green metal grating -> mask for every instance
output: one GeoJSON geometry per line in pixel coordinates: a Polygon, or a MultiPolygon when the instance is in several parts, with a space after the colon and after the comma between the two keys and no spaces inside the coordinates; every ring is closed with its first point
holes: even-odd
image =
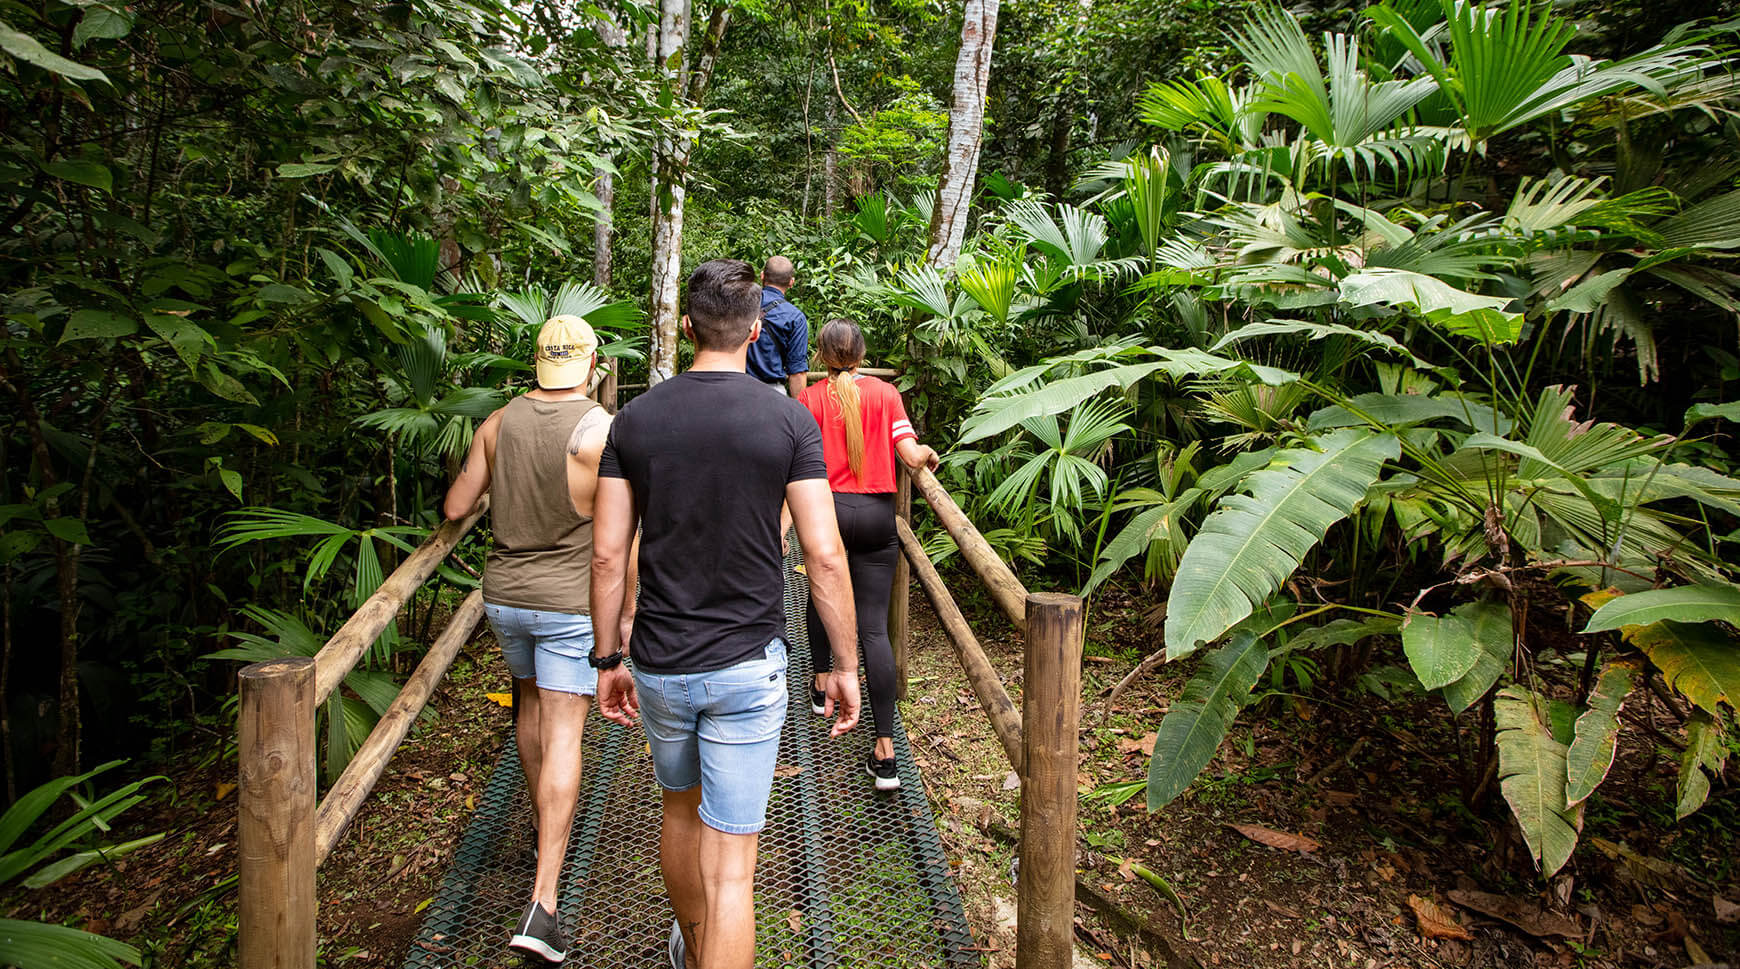
{"type": "MultiPolygon", "coordinates": [[[[896,717],[894,740],[902,787],[892,795],[875,793],[861,763],[870,738],[868,704],[860,727],[842,740],[829,740],[827,723],[808,710],[810,665],[804,621],[808,582],[790,567],[800,559],[795,546],[788,564],[784,600],[790,627],[789,710],[756,873],[757,966],[817,969],[982,967],[903,727],[896,717]]],[[[559,915],[571,945],[566,965],[604,969],[657,969],[668,964],[664,946],[672,918],[658,869],[659,795],[641,729],[619,727],[593,714],[586,724],[582,790],[565,866],[559,915]]],[[[530,806],[514,745],[510,738],[406,958],[406,969],[547,965],[506,949],[506,942],[528,898],[533,876],[530,806]]]]}

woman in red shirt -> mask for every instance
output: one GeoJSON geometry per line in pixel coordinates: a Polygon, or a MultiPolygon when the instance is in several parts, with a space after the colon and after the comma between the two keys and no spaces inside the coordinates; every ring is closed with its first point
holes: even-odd
{"type": "MultiPolygon", "coordinates": [[[[892,731],[896,689],[893,653],[886,626],[894,570],[900,551],[895,525],[895,458],[914,470],[939,466],[937,451],[917,441],[898,391],[891,384],[856,372],[865,355],[865,341],[856,322],[833,318],[818,335],[818,356],[829,378],[807,388],[799,398],[821,425],[826,462],[841,536],[846,547],[858,621],[858,630],[876,733],[865,767],[877,790],[894,790],[900,786],[893,750],[892,731]]],[[[812,710],[822,716],[825,696],[818,687],[820,676],[831,669],[830,643],[814,606],[808,612],[809,643],[817,681],[812,683],[812,710]]]]}

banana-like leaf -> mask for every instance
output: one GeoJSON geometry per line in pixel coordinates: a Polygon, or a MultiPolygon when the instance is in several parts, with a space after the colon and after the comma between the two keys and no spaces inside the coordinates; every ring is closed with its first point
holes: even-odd
{"type": "Polygon", "coordinates": [[[5,940],[7,965],[20,969],[118,969],[121,965],[141,965],[142,956],[138,949],[124,943],[77,929],[55,924],[0,918],[0,938],[5,940]]]}
{"type": "Polygon", "coordinates": [[[1510,419],[1495,412],[1491,406],[1455,393],[1447,392],[1431,394],[1402,393],[1398,394],[1366,393],[1312,413],[1307,422],[1312,432],[1374,423],[1392,428],[1447,419],[1453,420],[1473,430],[1488,431],[1498,428],[1508,432],[1512,425],[1510,419]]]}
{"type": "Polygon", "coordinates": [[[1508,606],[1498,603],[1481,601],[1465,603],[1443,617],[1415,616],[1402,630],[1403,649],[1413,670],[1426,689],[1440,689],[1460,680],[1472,671],[1484,654],[1508,654],[1514,639],[1508,606]]]}
{"type": "Polygon", "coordinates": [[[1676,787],[1676,819],[1683,819],[1700,808],[1707,799],[1713,778],[1721,776],[1729,750],[1723,740],[1721,723],[1699,710],[1687,724],[1687,747],[1680,760],[1678,781],[1676,787]]]}
{"type": "Polygon", "coordinates": [[[1589,633],[1611,630],[1630,625],[1644,625],[1668,619],[1686,623],[1706,622],[1716,620],[1740,625],[1740,589],[1730,585],[1696,584],[1639,592],[1614,598],[1596,611],[1583,631],[1589,633]]]}
{"type": "Polygon", "coordinates": [[[1256,336],[1285,334],[1306,336],[1314,341],[1333,336],[1343,336],[1403,356],[1415,367],[1421,369],[1436,369],[1433,365],[1419,358],[1393,338],[1383,333],[1342,325],[1283,319],[1273,319],[1265,322],[1252,322],[1229,332],[1210,348],[1210,352],[1218,352],[1233,343],[1256,336]]]}
{"type": "Polygon", "coordinates": [[[1516,818],[1531,855],[1546,876],[1554,874],[1569,860],[1582,826],[1582,807],[1566,809],[1567,767],[1567,747],[1553,737],[1547,700],[1521,687],[1511,686],[1499,691],[1494,703],[1501,790],[1516,818]]]}
{"type": "Polygon", "coordinates": [[[1728,636],[1711,624],[1686,624],[1665,620],[1647,625],[1621,628],[1623,637],[1642,650],[1662,673],[1668,685],[1714,716],[1719,716],[1722,702],[1734,706],[1740,703],[1740,647],[1728,636]]]}
{"type": "Polygon", "coordinates": [[[1252,473],[1242,484],[1249,494],[1229,494],[1205,520],[1181,560],[1168,601],[1165,635],[1169,659],[1185,655],[1224,633],[1276,590],[1332,525],[1350,514],[1380,473],[1384,461],[1398,458],[1400,446],[1396,436],[1349,428],[1317,439],[1319,450],[1291,449],[1276,453],[1266,469],[1252,473]]]}
{"type": "Polygon", "coordinates": [[[1585,800],[1606,777],[1615,757],[1619,727],[1618,715],[1623,702],[1636,684],[1637,670],[1624,663],[1609,663],[1601,672],[1588,698],[1588,706],[1575,723],[1573,740],[1567,752],[1567,807],[1573,807],[1585,800]]]}
{"type": "Polygon", "coordinates": [[[1229,644],[1208,653],[1159,726],[1150,764],[1147,797],[1148,810],[1153,812],[1176,798],[1211,761],[1238,711],[1268,666],[1268,652],[1250,631],[1238,633],[1229,644]]]}

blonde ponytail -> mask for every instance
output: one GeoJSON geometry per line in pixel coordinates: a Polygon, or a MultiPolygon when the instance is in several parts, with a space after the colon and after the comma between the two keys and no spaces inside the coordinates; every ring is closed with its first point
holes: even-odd
{"type": "Polygon", "coordinates": [[[861,397],[855,378],[850,371],[862,362],[865,352],[865,343],[858,325],[849,319],[837,318],[829,321],[818,335],[818,357],[828,371],[828,393],[840,410],[846,435],[848,463],[855,477],[862,477],[865,445],[861,397]]]}
{"type": "Polygon", "coordinates": [[[861,477],[863,471],[864,453],[864,434],[860,393],[853,375],[848,371],[831,371],[829,378],[829,393],[839,408],[844,424],[847,447],[848,462],[855,477],[861,477]]]}

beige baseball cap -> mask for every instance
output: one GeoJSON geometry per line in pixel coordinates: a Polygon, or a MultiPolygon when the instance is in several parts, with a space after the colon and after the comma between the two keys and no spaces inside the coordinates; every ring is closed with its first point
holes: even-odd
{"type": "Polygon", "coordinates": [[[588,377],[593,355],[599,346],[596,334],[584,319],[571,315],[559,315],[548,320],[538,332],[535,366],[539,386],[550,391],[580,387],[588,377]]]}

